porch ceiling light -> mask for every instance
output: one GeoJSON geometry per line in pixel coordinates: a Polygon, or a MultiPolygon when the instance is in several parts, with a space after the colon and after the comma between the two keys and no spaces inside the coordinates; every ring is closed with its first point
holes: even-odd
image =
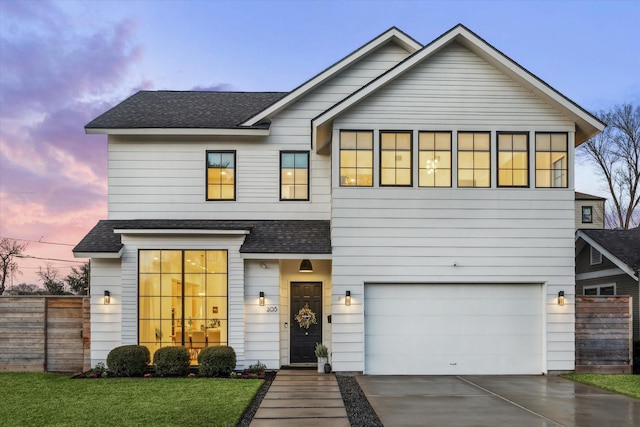
{"type": "Polygon", "coordinates": [[[345,306],[350,306],[351,304],[351,292],[348,290],[347,289],[345,296],[345,306]]]}
{"type": "Polygon", "coordinates": [[[259,304],[260,306],[264,306],[265,304],[265,298],[264,293],[265,292],[261,291],[259,293],[259,304]]]}
{"type": "Polygon", "coordinates": [[[564,306],[565,302],[564,291],[559,291],[558,293],[558,297],[557,302],[559,306],[564,306]]]}
{"type": "Polygon", "coordinates": [[[311,261],[308,259],[303,259],[300,264],[299,271],[301,273],[312,273],[313,269],[311,261]]]}
{"type": "Polygon", "coordinates": [[[109,305],[110,303],[110,291],[106,290],[104,292],[104,297],[103,301],[104,305],[109,305]]]}

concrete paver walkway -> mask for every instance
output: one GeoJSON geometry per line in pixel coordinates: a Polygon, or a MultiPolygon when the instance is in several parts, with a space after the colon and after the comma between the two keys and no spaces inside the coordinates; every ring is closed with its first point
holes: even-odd
{"type": "Polygon", "coordinates": [[[319,374],[315,371],[309,370],[280,370],[277,374],[255,415],[250,427],[276,427],[298,426],[312,427],[316,426],[337,427],[349,427],[350,425],[337,382],[334,374],[319,374]]]}

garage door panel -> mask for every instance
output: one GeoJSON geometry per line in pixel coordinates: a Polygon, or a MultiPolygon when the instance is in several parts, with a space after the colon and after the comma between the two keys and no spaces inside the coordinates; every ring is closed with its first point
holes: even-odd
{"type": "Polygon", "coordinates": [[[509,285],[463,284],[441,285],[418,284],[404,285],[376,285],[365,285],[365,372],[371,374],[538,374],[542,372],[542,286],[527,284],[509,285]]]}

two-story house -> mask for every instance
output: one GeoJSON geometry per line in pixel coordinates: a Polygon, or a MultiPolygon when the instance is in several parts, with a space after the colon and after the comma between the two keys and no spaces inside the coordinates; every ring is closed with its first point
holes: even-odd
{"type": "Polygon", "coordinates": [[[122,344],[141,344],[153,351],[161,346],[186,345],[196,352],[204,345],[228,344],[236,350],[239,369],[259,360],[270,368],[315,362],[314,343],[326,343],[334,370],[382,374],[537,374],[574,369],[574,147],[603,130],[604,124],[460,24],[425,46],[393,27],[288,93],[190,92],[140,91],[86,125],[86,132],[108,135],[108,219],[100,221],[73,250],[78,257],[91,257],[91,362],[103,361],[111,349],[122,344]]]}

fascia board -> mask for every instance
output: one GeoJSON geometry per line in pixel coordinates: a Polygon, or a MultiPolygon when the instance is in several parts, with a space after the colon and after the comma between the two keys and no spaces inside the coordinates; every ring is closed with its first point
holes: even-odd
{"type": "Polygon", "coordinates": [[[217,229],[114,229],[114,233],[124,235],[245,235],[250,234],[250,230],[242,229],[227,229],[223,230],[217,229]]]}
{"type": "Polygon", "coordinates": [[[309,80],[296,88],[288,95],[242,123],[241,126],[250,126],[261,120],[272,116],[315,88],[322,84],[327,80],[334,76],[353,63],[390,41],[395,42],[409,52],[412,53],[422,48],[422,45],[395,27],[393,27],[382,34],[309,80]]]}
{"type": "Polygon", "coordinates": [[[258,137],[269,136],[271,129],[238,129],[234,128],[230,129],[218,128],[130,128],[85,128],[86,134],[128,135],[193,135],[216,136],[251,136],[258,137]]]}
{"type": "Polygon", "coordinates": [[[298,253],[244,253],[240,252],[240,258],[250,260],[258,259],[262,260],[297,259],[302,259],[300,258],[315,260],[332,260],[332,254],[320,254],[298,253]]]}
{"type": "Polygon", "coordinates": [[[598,243],[586,234],[579,229],[576,235],[576,239],[581,238],[590,245],[596,248],[599,252],[613,263],[631,277],[635,279],[635,280],[639,280],[639,278],[631,268],[627,264],[623,262],[612,254],[598,243]]]}
{"type": "Polygon", "coordinates": [[[74,258],[87,258],[108,259],[116,259],[121,258],[124,250],[124,246],[117,252],[73,252],[74,258]]]}

